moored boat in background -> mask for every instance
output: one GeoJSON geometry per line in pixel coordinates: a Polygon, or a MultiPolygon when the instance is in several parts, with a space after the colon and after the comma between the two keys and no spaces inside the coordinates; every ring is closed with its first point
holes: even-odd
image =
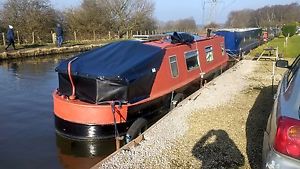
{"type": "Polygon", "coordinates": [[[244,54],[257,47],[261,44],[263,40],[262,33],[262,29],[260,28],[248,28],[238,29],[232,28],[230,29],[219,29],[214,32],[215,34],[219,36],[223,36],[225,39],[225,48],[227,53],[232,56],[236,57],[243,56],[244,54]]]}

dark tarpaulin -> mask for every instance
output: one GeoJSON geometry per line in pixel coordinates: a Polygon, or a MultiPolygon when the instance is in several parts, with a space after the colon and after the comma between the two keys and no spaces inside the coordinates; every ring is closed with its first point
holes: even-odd
{"type": "MultiPolygon", "coordinates": [[[[165,51],[166,50],[154,46],[148,45],[138,41],[122,41],[113,43],[107,45],[76,56],[75,57],[79,57],[72,63],[72,77],[74,81],[76,89],[76,97],[81,100],[93,103],[99,103],[112,100],[127,101],[132,103],[143,99],[149,97],[156,74],[160,67],[165,51]]],[[[71,96],[71,85],[67,73],[68,62],[74,58],[73,57],[60,63],[56,70],[59,74],[59,92],[64,95],[71,96]]]]}
{"type": "Polygon", "coordinates": [[[186,44],[190,44],[194,42],[194,36],[190,35],[190,34],[183,32],[174,32],[171,36],[171,42],[172,44],[181,43],[186,44]]]}

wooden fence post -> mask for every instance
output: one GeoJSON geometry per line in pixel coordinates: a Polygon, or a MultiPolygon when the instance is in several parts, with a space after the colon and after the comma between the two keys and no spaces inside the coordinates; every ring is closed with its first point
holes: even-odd
{"type": "Polygon", "coordinates": [[[77,34],[75,30],[74,33],[74,40],[77,41],[77,34]]]}
{"type": "Polygon", "coordinates": [[[32,44],[36,43],[35,42],[35,34],[36,33],[32,32],[32,44]]]}
{"type": "Polygon", "coordinates": [[[96,40],[96,34],[94,29],[93,31],[93,36],[95,42],[96,40]]]}
{"type": "Polygon", "coordinates": [[[108,34],[108,38],[110,41],[111,37],[111,32],[109,30],[108,34]]]}
{"type": "Polygon", "coordinates": [[[19,44],[20,46],[20,42],[19,31],[16,31],[17,35],[18,46],[19,44]]]}
{"type": "Polygon", "coordinates": [[[3,46],[6,46],[5,35],[6,34],[2,33],[3,42],[3,46]]]}
{"type": "Polygon", "coordinates": [[[3,43],[4,46],[6,46],[6,44],[5,33],[2,33],[3,43]]]}
{"type": "Polygon", "coordinates": [[[56,42],[56,32],[55,34],[52,30],[51,33],[52,42],[55,46],[56,42]]]}

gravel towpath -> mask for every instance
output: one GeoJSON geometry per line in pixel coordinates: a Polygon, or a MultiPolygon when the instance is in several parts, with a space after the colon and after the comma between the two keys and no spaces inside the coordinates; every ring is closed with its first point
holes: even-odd
{"type": "MultiPolygon", "coordinates": [[[[139,145],[128,150],[122,150],[97,165],[96,168],[184,168],[261,168],[261,154],[263,133],[267,120],[268,115],[272,108],[273,100],[271,83],[272,71],[272,62],[259,62],[247,60],[243,60],[198,91],[186,99],[176,108],[143,134],[145,139],[139,145]]],[[[280,75],[276,75],[275,85],[280,79],[280,75]]]]}

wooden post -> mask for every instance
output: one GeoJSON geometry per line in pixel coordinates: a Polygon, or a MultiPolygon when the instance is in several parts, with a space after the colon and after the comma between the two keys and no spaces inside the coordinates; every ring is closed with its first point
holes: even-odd
{"type": "Polygon", "coordinates": [[[77,41],[77,34],[75,30],[74,33],[74,40],[77,41]]]}
{"type": "Polygon", "coordinates": [[[36,33],[32,32],[32,44],[36,43],[35,42],[35,34],[36,33]]]}
{"type": "Polygon", "coordinates": [[[16,44],[20,45],[20,44],[19,31],[16,31],[17,35],[17,39],[18,43],[16,44]]]}
{"type": "Polygon", "coordinates": [[[56,42],[56,35],[57,34],[53,33],[53,31],[51,31],[52,43],[55,44],[56,42]]]}
{"type": "Polygon", "coordinates": [[[110,41],[111,37],[111,32],[109,30],[108,34],[108,38],[110,41]]]}
{"type": "Polygon", "coordinates": [[[6,44],[5,33],[2,33],[3,41],[3,45],[6,46],[6,44]]]}
{"type": "Polygon", "coordinates": [[[129,32],[127,30],[126,34],[126,38],[129,39],[129,32]]]}
{"type": "Polygon", "coordinates": [[[93,36],[95,42],[96,40],[96,34],[94,29],[93,31],[93,36]]]}

